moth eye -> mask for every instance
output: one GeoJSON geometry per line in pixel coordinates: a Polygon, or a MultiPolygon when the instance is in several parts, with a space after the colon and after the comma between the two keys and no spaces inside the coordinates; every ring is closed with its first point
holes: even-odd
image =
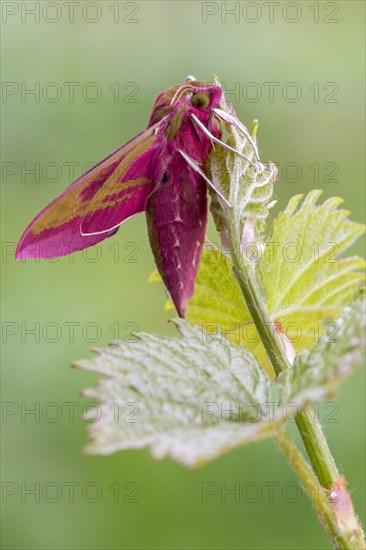
{"type": "Polygon", "coordinates": [[[210,105],[210,100],[209,95],[203,92],[197,92],[192,95],[191,102],[192,106],[194,106],[200,108],[206,108],[210,105]]]}

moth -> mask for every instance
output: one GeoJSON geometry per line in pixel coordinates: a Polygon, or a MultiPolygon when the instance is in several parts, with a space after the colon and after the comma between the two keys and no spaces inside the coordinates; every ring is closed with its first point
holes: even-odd
{"type": "MultiPolygon", "coordinates": [[[[123,222],[139,212],[145,212],[149,238],[156,265],[179,315],[183,317],[186,311],[187,303],[194,291],[194,283],[204,243],[207,221],[207,186],[212,185],[204,172],[204,166],[214,142],[233,150],[221,140],[220,117],[227,123],[235,123],[234,119],[219,108],[223,92],[219,85],[208,84],[187,76],[187,81],[183,85],[173,86],[156,97],[148,124],[146,129],[79,178],[39,213],[30,223],[24,232],[17,246],[16,259],[33,258],[53,258],[66,255],[94,245],[115,234],[123,222]]],[[[228,201],[216,190],[224,202],[228,201]]]]}

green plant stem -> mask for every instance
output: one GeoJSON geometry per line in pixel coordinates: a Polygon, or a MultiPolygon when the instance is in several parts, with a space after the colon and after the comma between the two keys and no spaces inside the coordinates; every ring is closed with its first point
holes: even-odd
{"type": "Polygon", "coordinates": [[[339,473],[320,424],[312,407],[308,407],[296,415],[295,420],[303,442],[312,465],[321,485],[325,488],[329,490],[339,477],[339,473]]]}
{"type": "MultiPolygon", "coordinates": [[[[241,241],[239,230],[240,224],[235,208],[228,211],[226,218],[234,272],[254,322],[276,375],[291,367],[286,354],[283,343],[275,329],[275,325],[267,310],[258,287],[254,265],[242,259],[241,249],[238,245],[241,241]]],[[[340,476],[320,424],[312,408],[308,407],[296,415],[295,420],[310,461],[314,473],[322,488],[329,491],[339,483],[340,476]]],[[[339,521],[339,510],[334,518],[333,532],[342,532],[337,536],[340,542],[337,548],[365,548],[362,529],[358,522],[354,520],[354,516],[346,519],[342,516],[343,520],[339,521]],[[350,525],[352,526],[350,534],[350,525]]],[[[349,495],[344,484],[342,488],[349,510],[353,509],[349,495]]],[[[326,531],[330,532],[329,525],[326,531]]],[[[335,540],[333,534],[331,540],[335,540]]]]}
{"type": "Polygon", "coordinates": [[[285,454],[292,467],[300,479],[306,491],[313,502],[320,522],[332,541],[335,548],[351,550],[361,549],[365,548],[362,529],[356,527],[357,521],[354,516],[347,522],[343,525],[332,499],[331,493],[321,487],[317,478],[312,470],[295,444],[285,431],[281,430],[274,438],[276,442],[285,454]]]}
{"type": "MultiPolygon", "coordinates": [[[[255,273],[252,265],[246,265],[242,259],[233,256],[234,267],[237,278],[252,317],[270,360],[274,370],[277,375],[291,366],[287,358],[281,341],[275,329],[274,323],[270,318],[255,281],[255,273]]],[[[329,489],[339,476],[338,472],[324,435],[313,409],[309,408],[297,414],[295,420],[313,468],[323,488],[329,489]]]]}
{"type": "Polygon", "coordinates": [[[302,482],[304,488],[313,502],[318,516],[319,520],[331,539],[335,548],[340,549],[344,549],[365,548],[362,545],[362,537],[358,542],[358,546],[354,546],[355,540],[350,538],[348,534],[346,535],[340,530],[333,507],[329,492],[324,490],[320,485],[318,480],[313,471],[295,444],[285,431],[281,430],[274,438],[277,443],[288,459],[294,470],[302,482]]]}

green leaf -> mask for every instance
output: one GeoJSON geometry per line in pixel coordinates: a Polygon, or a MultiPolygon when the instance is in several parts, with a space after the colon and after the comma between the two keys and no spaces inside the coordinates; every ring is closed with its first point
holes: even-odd
{"type": "MultiPolygon", "coordinates": [[[[364,260],[356,256],[339,258],[340,254],[364,232],[364,226],[345,219],[349,212],[337,208],[342,199],[333,198],[318,206],[314,203],[320,195],[320,191],[313,191],[305,199],[301,208],[297,211],[302,196],[293,197],[284,212],[279,215],[274,222],[271,236],[259,265],[259,270],[263,283],[263,293],[268,295],[267,304],[272,318],[281,321],[282,327],[298,352],[311,346],[317,341],[328,321],[335,318],[361,286],[365,278],[363,270],[365,265],[364,260]],[[302,249],[299,261],[293,262],[291,252],[302,249]],[[338,253],[332,257],[328,256],[336,247],[338,253]],[[328,243],[332,243],[331,248],[327,249],[328,243]]],[[[252,351],[260,361],[266,363],[265,354],[238,284],[232,273],[232,263],[230,259],[212,246],[206,246],[200,265],[195,286],[195,293],[188,305],[187,319],[211,332],[211,325],[217,325],[233,343],[240,343],[252,351]]],[[[172,303],[168,301],[165,309],[173,309],[172,303]]]]}
{"type": "Polygon", "coordinates": [[[298,341],[294,343],[296,350],[305,349],[314,343],[314,335],[321,329],[320,324],[328,318],[334,318],[345,304],[349,302],[364,280],[365,261],[358,257],[339,258],[340,254],[350,246],[365,230],[364,225],[346,220],[349,212],[338,208],[343,200],[337,197],[330,198],[320,205],[315,205],[322,191],[316,190],[309,193],[301,204],[302,195],[293,197],[285,211],[278,216],[274,222],[271,235],[267,243],[263,257],[259,264],[259,271],[263,281],[267,295],[267,306],[270,313],[283,324],[285,331],[290,338],[298,337],[298,341]],[[286,331],[286,324],[290,330],[286,331]]]}
{"type": "Polygon", "coordinates": [[[322,340],[311,349],[303,352],[296,357],[292,368],[278,375],[278,386],[280,394],[280,403],[284,404],[294,402],[301,407],[308,403],[327,398],[333,394],[336,386],[341,380],[349,374],[354,366],[361,362],[365,349],[365,336],[366,324],[365,299],[362,297],[346,307],[334,322],[331,334],[324,334],[322,340]]]}
{"type": "Polygon", "coordinates": [[[104,375],[95,388],[85,391],[85,395],[102,403],[102,413],[99,419],[88,427],[92,442],[86,450],[91,453],[108,454],[118,450],[149,447],[155,457],[161,458],[166,455],[183,464],[193,466],[216,457],[225,451],[249,441],[270,436],[279,424],[270,421],[264,404],[272,401],[272,388],[268,377],[252,354],[246,350],[232,345],[220,334],[212,336],[183,320],[174,320],[183,338],[160,337],[141,333],[135,343],[118,343],[97,352],[97,356],[89,360],[76,362],[76,366],[104,375]],[[136,414],[127,416],[128,406],[136,414]],[[258,409],[262,413],[258,420],[258,409]],[[116,409],[120,415],[116,419],[116,409]]]}
{"type": "Polygon", "coordinates": [[[174,320],[183,338],[162,337],[141,333],[135,343],[115,343],[106,349],[97,350],[97,356],[89,360],[76,362],[76,366],[102,375],[95,388],[84,391],[84,395],[101,403],[100,413],[96,421],[89,426],[90,443],[86,451],[92,454],[108,454],[121,450],[149,447],[155,458],[167,456],[180,463],[192,467],[216,458],[225,451],[249,442],[273,436],[286,419],[282,411],[286,408],[286,418],[312,402],[329,396],[339,381],[346,376],[360,359],[365,348],[365,301],[360,299],[344,309],[336,322],[335,341],[326,337],[312,349],[298,355],[292,368],[280,374],[276,382],[271,382],[253,355],[242,347],[234,346],[220,334],[210,335],[184,320],[174,320]],[[286,407],[289,402],[297,406],[286,407]]]}
{"type": "MultiPolygon", "coordinates": [[[[278,175],[278,171],[274,163],[264,164],[256,160],[254,149],[245,134],[250,135],[253,143],[256,147],[256,135],[258,127],[258,121],[254,120],[250,132],[244,127],[230,107],[226,106],[225,111],[232,116],[236,121],[238,128],[232,125],[226,125],[228,135],[227,144],[247,157],[247,160],[221,147],[216,147],[211,153],[206,168],[209,177],[215,186],[225,197],[233,207],[240,226],[239,234],[242,234],[246,223],[251,223],[251,234],[256,242],[260,242],[270,210],[276,202],[272,200],[273,187],[278,175]],[[243,127],[243,133],[239,129],[243,127]]],[[[225,228],[225,215],[219,199],[210,187],[211,201],[210,208],[218,231],[222,233],[225,228]]]]}
{"type": "MultiPolygon", "coordinates": [[[[210,247],[206,247],[199,268],[195,284],[195,293],[189,303],[189,308],[187,318],[192,322],[196,324],[201,324],[202,320],[219,325],[224,333],[226,328],[235,329],[240,333],[240,328],[252,321],[237,281],[233,276],[231,260],[221,253],[212,245],[210,247]]],[[[228,332],[227,336],[232,342],[240,343],[240,338],[233,332],[228,332]]]]}
{"type": "MultiPolygon", "coordinates": [[[[230,259],[219,251],[213,244],[207,242],[200,264],[195,283],[195,292],[188,305],[188,310],[186,314],[186,319],[211,334],[216,330],[221,331],[229,341],[237,345],[241,344],[254,353],[257,358],[264,366],[269,367],[266,361],[266,355],[257,331],[251,317],[239,286],[232,272],[232,263],[230,259]]],[[[157,272],[153,272],[148,281],[162,283],[161,277],[157,272]]],[[[174,309],[173,302],[169,299],[165,303],[164,310],[169,311],[174,309]]],[[[273,371],[268,368],[268,375],[273,378],[273,371]]]]}

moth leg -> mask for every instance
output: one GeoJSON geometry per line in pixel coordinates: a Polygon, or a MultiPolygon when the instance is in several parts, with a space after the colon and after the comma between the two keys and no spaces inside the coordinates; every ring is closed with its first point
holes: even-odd
{"type": "Polygon", "coordinates": [[[188,154],[181,150],[178,151],[181,155],[186,161],[190,167],[200,175],[217,194],[225,203],[229,208],[232,208],[231,204],[228,201],[224,196],[215,186],[211,181],[205,174],[198,165],[195,160],[191,158],[188,154]]]}
{"type": "Polygon", "coordinates": [[[210,140],[233,152],[248,162],[252,167],[257,168],[255,163],[252,162],[249,158],[238,151],[217,138],[211,133],[197,117],[193,114],[191,114],[191,118],[196,125],[210,138],[210,140]]]}
{"type": "Polygon", "coordinates": [[[230,124],[232,124],[245,136],[252,147],[254,154],[258,162],[259,160],[259,155],[257,147],[250,134],[247,130],[244,125],[233,116],[220,109],[215,108],[213,111],[220,119],[230,124]]]}

